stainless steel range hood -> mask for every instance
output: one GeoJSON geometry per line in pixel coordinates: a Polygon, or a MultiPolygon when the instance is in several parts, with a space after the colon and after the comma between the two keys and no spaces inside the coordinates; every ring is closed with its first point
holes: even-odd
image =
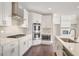
{"type": "Polygon", "coordinates": [[[12,2],[12,24],[14,25],[18,25],[19,26],[23,24],[24,18],[23,20],[24,15],[24,11],[21,7],[20,9],[20,6],[18,2],[12,2]]]}
{"type": "Polygon", "coordinates": [[[23,18],[24,14],[24,13],[23,9],[19,8],[19,6],[18,2],[12,2],[12,16],[14,16],[19,18],[23,18]]]}

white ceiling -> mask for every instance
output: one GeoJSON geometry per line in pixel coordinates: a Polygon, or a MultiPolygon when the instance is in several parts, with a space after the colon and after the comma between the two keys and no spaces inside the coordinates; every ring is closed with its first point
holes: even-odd
{"type": "Polygon", "coordinates": [[[53,13],[66,14],[79,14],[79,8],[76,7],[79,6],[79,2],[21,2],[24,8],[31,10],[40,12],[45,13],[53,13]],[[48,10],[48,8],[52,8],[52,10],[48,10]]]}

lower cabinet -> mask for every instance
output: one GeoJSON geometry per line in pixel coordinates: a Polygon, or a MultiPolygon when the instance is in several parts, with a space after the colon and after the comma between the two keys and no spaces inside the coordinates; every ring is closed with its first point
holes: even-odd
{"type": "Polygon", "coordinates": [[[0,56],[19,56],[17,55],[22,56],[26,51],[27,53],[27,51],[32,45],[32,39],[31,35],[28,35],[21,38],[18,38],[18,39],[10,42],[2,45],[1,47],[0,45],[0,56]]]}
{"type": "Polygon", "coordinates": [[[32,39],[30,35],[28,35],[25,37],[20,38],[19,43],[19,55],[22,56],[26,51],[27,53],[27,51],[32,45],[32,39]]]}
{"type": "Polygon", "coordinates": [[[26,51],[27,47],[27,41],[25,40],[28,40],[24,37],[22,38],[20,38],[19,43],[19,55],[23,55],[26,51]]]}
{"type": "Polygon", "coordinates": [[[2,56],[2,47],[0,45],[0,56],[2,56]]]}
{"type": "Polygon", "coordinates": [[[59,56],[63,56],[63,46],[60,41],[57,41],[57,55],[59,56]]]}
{"type": "Polygon", "coordinates": [[[32,39],[31,35],[28,35],[27,38],[28,38],[27,41],[28,45],[26,46],[28,47],[27,50],[32,46],[32,39]]]}
{"type": "Polygon", "coordinates": [[[54,48],[55,46],[54,51],[55,52],[57,56],[63,56],[63,46],[60,41],[56,38],[55,39],[54,48]]]}
{"type": "Polygon", "coordinates": [[[7,44],[6,43],[3,47],[3,56],[18,56],[18,41],[15,41],[11,42],[7,44]]]}

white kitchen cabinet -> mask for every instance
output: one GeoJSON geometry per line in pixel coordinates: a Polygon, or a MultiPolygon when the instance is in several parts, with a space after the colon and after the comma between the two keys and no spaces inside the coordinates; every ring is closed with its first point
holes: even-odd
{"type": "Polygon", "coordinates": [[[71,15],[71,24],[77,24],[77,16],[75,15],[71,15]]]}
{"type": "Polygon", "coordinates": [[[67,15],[63,16],[61,16],[61,27],[70,27],[71,25],[71,16],[67,15]]]}
{"type": "Polygon", "coordinates": [[[23,38],[19,38],[19,55],[23,55],[26,51],[27,46],[27,42],[26,39],[27,41],[26,37],[21,37],[23,38]]]}
{"type": "Polygon", "coordinates": [[[3,5],[3,19],[5,26],[11,26],[12,22],[11,24],[12,20],[11,22],[12,12],[12,3],[10,2],[5,2],[1,5],[3,5]]]}
{"type": "Polygon", "coordinates": [[[63,56],[63,46],[60,41],[57,41],[57,55],[59,56],[63,56]]]}
{"type": "Polygon", "coordinates": [[[0,26],[10,26],[11,24],[11,14],[12,10],[11,12],[12,7],[11,9],[12,5],[11,2],[1,2],[0,5],[0,26]]]}
{"type": "Polygon", "coordinates": [[[58,52],[57,51],[57,41],[56,37],[54,37],[53,48],[54,53],[58,52]]]}
{"type": "Polygon", "coordinates": [[[4,45],[3,46],[3,56],[18,56],[18,41],[16,40],[17,41],[13,41],[4,45]]]}
{"type": "Polygon", "coordinates": [[[24,11],[24,19],[26,19],[27,21],[28,17],[28,12],[25,8],[24,11]]]}
{"type": "Polygon", "coordinates": [[[10,2],[8,2],[6,3],[1,4],[3,5],[3,24],[6,26],[11,26],[11,14],[12,10],[11,12],[12,8],[11,9],[12,5],[10,2]]]}
{"type": "Polygon", "coordinates": [[[33,36],[29,35],[27,37],[27,44],[28,42],[27,47],[28,47],[27,50],[32,46],[32,37],[33,36]]]}
{"type": "Polygon", "coordinates": [[[55,52],[57,56],[63,56],[63,46],[59,40],[55,37],[54,43],[53,48],[54,46],[54,52],[55,52]]]}
{"type": "Polygon", "coordinates": [[[77,24],[77,16],[75,15],[62,15],[54,14],[53,17],[53,24],[60,24],[61,22],[61,27],[67,27],[71,25],[69,24],[77,24]]]}
{"type": "Polygon", "coordinates": [[[0,46],[0,56],[2,56],[2,46],[0,46]]]}
{"type": "Polygon", "coordinates": [[[27,53],[27,51],[32,45],[32,40],[30,35],[28,35],[19,39],[19,55],[23,55],[26,51],[27,53]]]}
{"type": "Polygon", "coordinates": [[[28,12],[25,8],[24,11],[24,17],[23,20],[24,18],[23,23],[21,26],[24,27],[28,27],[28,12]]]}
{"type": "Polygon", "coordinates": [[[32,22],[35,23],[41,23],[42,15],[41,14],[32,12],[31,14],[32,16],[32,22]]]}
{"type": "Polygon", "coordinates": [[[0,6],[0,26],[3,26],[3,19],[2,14],[3,16],[3,4],[2,6],[3,3],[1,1],[0,6]]]}
{"type": "Polygon", "coordinates": [[[60,17],[62,16],[54,14],[53,17],[53,24],[60,24],[60,17]]]}
{"type": "Polygon", "coordinates": [[[77,24],[77,16],[75,15],[62,15],[54,14],[53,17],[53,24],[62,24],[59,26],[64,27],[70,27],[72,23],[73,24],[77,24]]]}

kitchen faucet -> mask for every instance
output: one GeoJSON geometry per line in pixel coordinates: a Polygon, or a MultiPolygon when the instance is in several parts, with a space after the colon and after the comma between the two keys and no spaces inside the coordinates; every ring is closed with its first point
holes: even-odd
{"type": "Polygon", "coordinates": [[[73,29],[75,33],[74,37],[74,40],[78,39],[77,38],[76,34],[76,30],[77,29],[74,28],[70,29],[70,34],[73,29]]]}

